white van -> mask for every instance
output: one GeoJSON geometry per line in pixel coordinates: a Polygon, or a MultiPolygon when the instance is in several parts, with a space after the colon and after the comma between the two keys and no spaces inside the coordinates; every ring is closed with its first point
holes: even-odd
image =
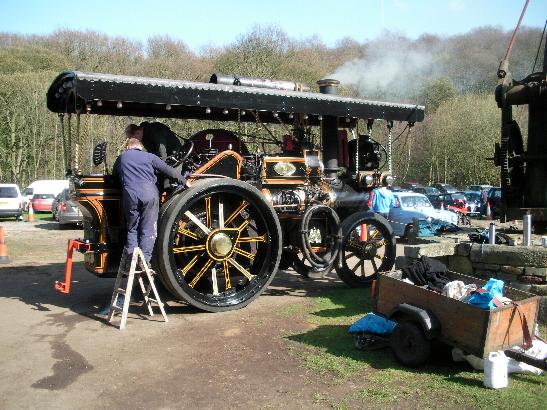
{"type": "Polygon", "coordinates": [[[33,182],[25,189],[23,193],[24,209],[27,210],[30,199],[36,194],[51,194],[55,197],[65,189],[69,189],[69,180],[68,179],[64,180],[38,180],[33,182]]]}
{"type": "Polygon", "coordinates": [[[0,217],[14,217],[18,220],[22,220],[23,206],[23,198],[20,192],[19,187],[15,184],[0,184],[0,217]]]}

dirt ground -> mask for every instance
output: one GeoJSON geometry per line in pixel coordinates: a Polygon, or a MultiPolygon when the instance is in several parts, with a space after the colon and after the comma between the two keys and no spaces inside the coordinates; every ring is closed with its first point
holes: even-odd
{"type": "MultiPolygon", "coordinates": [[[[11,408],[282,408],[322,407],[313,400],[318,391],[328,394],[323,380],[302,367],[287,352],[282,338],[288,334],[307,330],[311,324],[276,314],[282,307],[325,289],[343,286],[336,280],[309,281],[289,272],[280,272],[266,293],[242,310],[216,314],[204,313],[171,300],[167,300],[169,323],[162,323],[159,318],[148,319],[140,307],[132,306],[127,328],[121,332],[95,315],[109,302],[114,279],[99,279],[84,271],[82,263],[76,263],[71,293],[66,296],[53,289],[54,280],[62,280],[67,239],[81,237],[82,230],[58,230],[57,225],[50,222],[28,223],[4,222],[10,263],[0,265],[0,321],[4,330],[0,335],[1,356],[0,361],[0,408],[11,408]]],[[[82,261],[82,256],[77,254],[75,261],[82,261]]]]}
{"type": "Polygon", "coordinates": [[[456,366],[451,361],[416,372],[401,368],[386,350],[365,355],[354,349],[352,337],[347,334],[348,319],[359,318],[372,307],[368,290],[350,290],[333,276],[315,280],[305,279],[291,271],[280,271],[267,291],[244,309],[216,314],[204,313],[176,301],[166,299],[169,322],[164,324],[157,315],[150,319],[141,307],[132,305],[126,330],[120,331],[97,315],[110,301],[114,279],[99,279],[84,270],[81,255],[76,253],[71,294],[65,295],[53,290],[54,280],[63,280],[67,240],[84,236],[81,230],[60,230],[54,222],[3,222],[10,263],[0,265],[0,321],[3,330],[0,334],[0,409],[119,409],[176,409],[180,408],[219,409],[246,408],[252,409],[353,408],[472,408],[505,404],[502,408],[516,408],[513,403],[533,403],[526,408],[539,408],[545,385],[539,378],[522,378],[512,381],[512,388],[500,393],[482,388],[481,374],[471,373],[465,365],[456,366]],[[314,312],[312,307],[322,303],[322,311],[314,312]]]}

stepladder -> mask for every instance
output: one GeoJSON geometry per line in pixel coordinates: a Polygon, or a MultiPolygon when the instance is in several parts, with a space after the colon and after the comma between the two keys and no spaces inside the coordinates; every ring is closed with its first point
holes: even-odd
{"type": "Polygon", "coordinates": [[[133,249],[129,270],[126,270],[127,252],[124,251],[116,279],[112,296],[108,317],[108,322],[112,323],[117,313],[121,315],[119,330],[124,329],[126,325],[133,287],[136,278],[138,284],[144,298],[144,304],[147,308],[150,316],[154,316],[153,307],[153,302],[158,306],[165,322],[169,322],[162,302],[154,282],[155,273],[148,265],[140,248],[137,247],[133,249]],[[146,277],[146,285],[143,277],[146,277]],[[122,298],[124,303],[120,303],[122,298]],[[119,296],[123,294],[123,298],[119,296]]]}

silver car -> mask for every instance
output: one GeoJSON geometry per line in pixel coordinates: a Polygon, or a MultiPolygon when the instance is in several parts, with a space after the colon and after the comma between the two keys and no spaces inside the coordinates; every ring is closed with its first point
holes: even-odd
{"type": "Polygon", "coordinates": [[[434,209],[428,198],[422,194],[411,192],[394,192],[395,200],[395,205],[390,211],[389,216],[389,220],[393,228],[394,234],[401,237],[406,237],[410,231],[414,218],[421,220],[426,219],[435,221],[439,220],[457,225],[458,221],[458,215],[454,212],[446,210],[434,209]]]}
{"type": "Polygon", "coordinates": [[[82,225],[83,221],[83,216],[79,208],[74,202],[70,200],[69,194],[69,190],[65,189],[57,196],[54,203],[52,207],[52,211],[54,219],[59,222],[61,226],[65,225],[74,224],[82,225]]]}

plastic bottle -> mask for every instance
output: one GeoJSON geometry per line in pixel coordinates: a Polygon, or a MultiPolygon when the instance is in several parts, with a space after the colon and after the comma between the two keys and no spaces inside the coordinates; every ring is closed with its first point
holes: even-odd
{"type": "Polygon", "coordinates": [[[484,360],[484,377],[483,384],[487,387],[495,389],[505,388],[508,384],[508,374],[507,370],[508,362],[508,358],[501,352],[491,352],[484,360]]]}

